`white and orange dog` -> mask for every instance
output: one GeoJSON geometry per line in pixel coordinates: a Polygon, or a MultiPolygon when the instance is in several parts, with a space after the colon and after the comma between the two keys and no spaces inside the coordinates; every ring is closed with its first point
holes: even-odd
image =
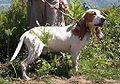
{"type": "Polygon", "coordinates": [[[24,33],[20,38],[20,40],[17,47],[15,52],[13,56],[10,61],[13,61],[19,52],[23,43],[24,42],[28,49],[29,53],[28,52],[28,57],[21,62],[22,72],[22,74],[23,78],[28,80],[31,79],[27,76],[26,71],[26,67],[37,58],[41,55],[41,53],[45,52],[46,49],[43,49],[47,47],[48,48],[52,51],[50,52],[69,52],[71,54],[72,58],[72,64],[74,69],[78,70],[78,65],[77,61],[79,57],[79,53],[81,48],[85,46],[89,41],[91,34],[91,33],[95,33],[97,37],[102,38],[104,36],[101,30],[101,28],[105,20],[105,17],[101,15],[101,12],[99,10],[95,9],[90,9],[86,11],[81,18],[74,26],[72,25],[67,26],[63,27],[36,27],[29,30],[24,33]],[[50,36],[48,40],[48,45],[46,46],[39,37],[41,36],[43,31],[51,33],[50,34],[50,36]],[[34,34],[35,33],[37,34],[34,34]]]}

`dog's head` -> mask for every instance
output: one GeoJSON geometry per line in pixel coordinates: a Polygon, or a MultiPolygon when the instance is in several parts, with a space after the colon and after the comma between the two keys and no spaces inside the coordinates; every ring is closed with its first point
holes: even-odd
{"type": "Polygon", "coordinates": [[[104,16],[100,14],[102,13],[98,10],[96,9],[90,9],[86,11],[83,15],[80,21],[82,21],[81,26],[83,23],[85,27],[86,25],[86,29],[87,28],[91,31],[89,32],[94,32],[95,33],[97,37],[102,38],[104,36],[101,30],[101,28],[103,25],[103,24],[105,21],[106,20],[104,16]]]}

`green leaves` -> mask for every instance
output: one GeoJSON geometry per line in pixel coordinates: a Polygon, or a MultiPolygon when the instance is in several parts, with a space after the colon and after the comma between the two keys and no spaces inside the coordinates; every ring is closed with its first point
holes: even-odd
{"type": "Polygon", "coordinates": [[[38,60],[36,62],[37,66],[38,65],[36,69],[37,74],[40,76],[49,74],[50,70],[51,70],[51,66],[46,60],[42,59],[38,60]]]}
{"type": "Polygon", "coordinates": [[[14,27],[11,29],[7,29],[6,28],[5,33],[7,36],[11,36],[13,32],[13,30],[16,28],[14,27]]]}
{"type": "Polygon", "coordinates": [[[50,37],[50,33],[45,31],[45,27],[43,31],[39,31],[42,32],[42,35],[39,36],[39,34],[35,32],[33,31],[35,30],[31,30],[32,33],[38,38],[45,44],[46,44],[47,47],[48,45],[48,41],[50,37]]]}
{"type": "Polygon", "coordinates": [[[81,16],[84,12],[84,10],[82,9],[80,0],[70,0],[69,8],[68,12],[69,10],[69,15],[77,19],[80,19],[81,16]]]}
{"type": "MultiPolygon", "coordinates": [[[[81,5],[81,1],[80,3],[81,0],[70,0],[68,12],[69,15],[74,18],[79,20],[81,16],[84,12],[84,11],[81,5]]],[[[70,19],[66,18],[65,22],[66,20],[66,24],[71,24],[72,21],[70,19]]]]}

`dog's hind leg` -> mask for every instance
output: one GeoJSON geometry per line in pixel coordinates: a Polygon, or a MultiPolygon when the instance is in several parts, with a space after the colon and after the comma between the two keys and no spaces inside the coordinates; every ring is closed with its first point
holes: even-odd
{"type": "Polygon", "coordinates": [[[31,80],[30,79],[27,75],[26,73],[26,69],[27,65],[31,63],[41,55],[39,54],[41,54],[44,47],[44,44],[40,44],[42,43],[39,44],[36,46],[31,50],[29,50],[29,54],[28,57],[21,62],[22,74],[23,78],[27,80],[31,80]]]}
{"type": "Polygon", "coordinates": [[[23,79],[27,80],[31,80],[30,79],[26,74],[26,68],[29,63],[29,60],[32,60],[31,57],[32,59],[33,51],[29,51],[28,57],[21,62],[22,74],[23,79]]]}

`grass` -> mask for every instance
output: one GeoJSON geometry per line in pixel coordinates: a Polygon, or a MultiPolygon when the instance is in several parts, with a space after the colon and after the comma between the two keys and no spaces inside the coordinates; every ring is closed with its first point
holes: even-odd
{"type": "Polygon", "coordinates": [[[0,84],[8,84],[10,82],[6,79],[0,78],[0,84]]]}

